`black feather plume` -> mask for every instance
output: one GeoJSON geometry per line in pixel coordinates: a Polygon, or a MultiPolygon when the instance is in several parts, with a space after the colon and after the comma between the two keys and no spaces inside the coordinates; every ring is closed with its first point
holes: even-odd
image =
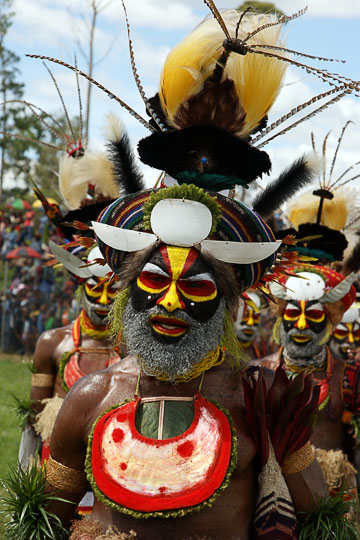
{"type": "Polygon", "coordinates": [[[110,161],[113,167],[115,178],[121,189],[122,194],[125,195],[137,192],[144,189],[143,177],[135,161],[134,153],[131,148],[130,142],[127,134],[123,131],[122,136],[115,140],[111,140],[107,143],[108,155],[110,161]]]}
{"type": "Polygon", "coordinates": [[[348,275],[353,272],[356,273],[359,271],[360,267],[360,240],[359,240],[354,247],[351,253],[344,261],[341,271],[345,276],[348,275]]]}
{"type": "Polygon", "coordinates": [[[264,191],[257,196],[253,203],[253,210],[260,214],[262,218],[266,219],[272,215],[280,206],[295,194],[299,190],[311,182],[315,173],[309,166],[306,157],[304,156],[297,160],[288,168],[281,173],[278,178],[269,184],[264,191]]]}

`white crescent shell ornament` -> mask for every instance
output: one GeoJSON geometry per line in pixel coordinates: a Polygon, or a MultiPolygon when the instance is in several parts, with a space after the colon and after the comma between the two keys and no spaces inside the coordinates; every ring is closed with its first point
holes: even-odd
{"type": "Polygon", "coordinates": [[[96,258],[103,258],[99,248],[97,246],[92,249],[89,254],[86,261],[85,261],[51,241],[49,243],[51,251],[58,261],[60,263],[70,272],[80,278],[87,279],[94,276],[99,277],[105,277],[111,270],[107,264],[103,265],[97,264],[92,264],[96,258]],[[91,266],[86,266],[87,264],[91,264],[91,266]]]}
{"type": "Polygon", "coordinates": [[[96,235],[104,244],[120,251],[132,252],[141,250],[153,245],[159,240],[165,244],[183,247],[199,246],[202,251],[209,253],[219,260],[227,263],[246,264],[258,262],[274,254],[281,245],[281,241],[269,242],[236,242],[207,239],[212,227],[212,216],[210,210],[200,202],[183,199],[163,199],[154,206],[150,219],[152,232],[136,231],[117,227],[97,222],[91,222],[96,235]]]}

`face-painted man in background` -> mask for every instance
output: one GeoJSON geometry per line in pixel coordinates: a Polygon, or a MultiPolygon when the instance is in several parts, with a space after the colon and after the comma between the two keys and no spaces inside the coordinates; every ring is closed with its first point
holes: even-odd
{"type": "MultiPolygon", "coordinates": [[[[93,265],[94,259],[101,256],[98,248],[90,252],[87,259],[83,260],[73,255],[71,260],[79,267],[91,264],[88,268],[77,268],[68,264],[69,254],[63,250],[66,258],[62,261],[76,277],[77,271],[79,284],[82,309],[79,315],[71,324],[44,332],[38,340],[34,356],[34,367],[36,371],[32,376],[32,382],[30,397],[39,414],[34,427],[43,442],[42,451],[43,458],[47,458],[48,450],[48,443],[56,416],[64,397],[73,384],[80,378],[86,374],[106,367],[119,360],[119,351],[117,346],[113,346],[109,338],[109,330],[107,324],[107,317],[114,297],[116,293],[116,283],[108,281],[107,274],[110,270],[107,266],[93,265]]],[[[25,464],[28,456],[24,455],[20,460],[25,464]]],[[[61,257],[60,248],[55,246],[56,253],[61,257]]]]}
{"type": "Polygon", "coordinates": [[[359,414],[359,386],[358,379],[354,377],[349,366],[344,368],[344,360],[338,347],[335,354],[333,347],[328,347],[333,329],[338,327],[341,319],[355,297],[355,290],[352,284],[353,279],[351,275],[345,279],[342,275],[326,267],[308,265],[292,269],[295,273],[300,275],[302,279],[290,276],[280,279],[281,285],[270,284],[270,289],[277,300],[278,310],[278,318],[274,328],[274,337],[281,346],[279,352],[260,360],[260,364],[275,370],[280,364],[288,373],[311,372],[315,383],[320,387],[319,406],[320,416],[311,441],[317,448],[317,457],[321,463],[331,491],[335,489],[329,470],[334,466],[329,460],[333,454],[326,454],[330,450],[336,450],[339,468],[342,472],[340,477],[336,479],[343,489],[351,489],[356,486],[355,473],[347,459],[355,463],[354,442],[348,432],[348,419],[359,414]]]}
{"type": "Polygon", "coordinates": [[[272,340],[267,338],[263,335],[262,318],[267,307],[262,301],[258,293],[251,291],[247,291],[246,296],[249,302],[243,301],[239,308],[237,318],[235,322],[235,331],[244,352],[250,360],[264,358],[273,348],[272,340]]]}
{"type": "Polygon", "coordinates": [[[359,309],[353,305],[345,312],[343,317],[339,324],[334,329],[330,342],[330,348],[333,353],[346,361],[354,357],[360,345],[360,318],[359,309]]]}

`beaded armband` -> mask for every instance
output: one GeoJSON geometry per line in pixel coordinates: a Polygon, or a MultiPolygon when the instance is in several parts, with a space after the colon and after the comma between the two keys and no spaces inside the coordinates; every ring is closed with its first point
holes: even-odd
{"type": "Polygon", "coordinates": [[[285,459],[282,468],[282,472],[283,476],[293,475],[302,471],[308,467],[312,464],[315,458],[314,451],[309,441],[305,445],[298,450],[294,452],[285,459]]]}
{"type": "Polygon", "coordinates": [[[68,467],[55,460],[50,456],[46,464],[46,477],[49,484],[56,489],[67,491],[71,493],[80,493],[84,491],[88,488],[88,483],[85,472],[68,467]]]}
{"type": "Polygon", "coordinates": [[[54,383],[55,377],[53,374],[39,373],[33,373],[32,375],[31,382],[32,386],[37,387],[52,387],[54,383]]]}

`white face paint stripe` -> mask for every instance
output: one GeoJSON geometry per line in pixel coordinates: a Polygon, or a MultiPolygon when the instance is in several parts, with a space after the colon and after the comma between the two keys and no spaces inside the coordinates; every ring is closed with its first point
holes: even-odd
{"type": "Polygon", "coordinates": [[[213,283],[216,286],[215,282],[211,274],[209,273],[198,273],[200,274],[196,274],[187,278],[182,278],[183,281],[209,281],[213,283]]]}
{"type": "Polygon", "coordinates": [[[146,263],[143,269],[142,268],[142,272],[149,272],[164,276],[165,277],[171,277],[165,271],[158,266],[152,263],[146,263]]]}
{"type": "Polygon", "coordinates": [[[336,326],[335,330],[339,330],[348,331],[348,328],[344,325],[346,324],[340,323],[336,326]]]}
{"type": "MultiPolygon", "coordinates": [[[[210,273],[205,272],[203,273],[196,274],[187,278],[182,278],[182,281],[187,281],[191,282],[198,281],[209,281],[216,286],[214,279],[210,273]]],[[[170,277],[165,271],[158,266],[152,263],[146,263],[142,271],[143,272],[149,272],[166,277],[170,277]]]]}
{"type": "Polygon", "coordinates": [[[318,310],[323,311],[323,305],[319,302],[318,302],[314,304],[309,305],[311,306],[306,306],[305,311],[312,310],[318,310]]]}

